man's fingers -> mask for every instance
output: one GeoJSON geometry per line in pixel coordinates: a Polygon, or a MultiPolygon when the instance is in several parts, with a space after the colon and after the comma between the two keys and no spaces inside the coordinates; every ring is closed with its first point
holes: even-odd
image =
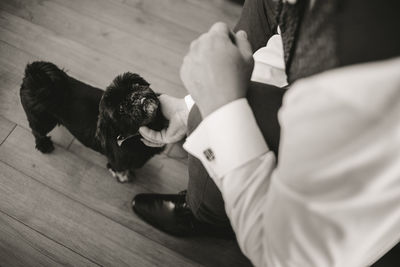
{"type": "MultiPolygon", "coordinates": [[[[186,84],[184,83],[186,82],[188,77],[190,76],[189,73],[190,68],[187,66],[190,66],[192,63],[192,61],[188,55],[186,55],[183,60],[183,63],[180,68],[180,77],[186,88],[188,88],[186,84]]],[[[188,89],[189,93],[191,92],[188,89]]]]}
{"type": "Polygon", "coordinates": [[[198,44],[198,39],[193,40],[190,44],[190,47],[189,51],[196,49],[195,48],[198,44]]]}
{"type": "Polygon", "coordinates": [[[242,39],[246,39],[247,41],[247,34],[244,30],[240,30],[236,33],[236,37],[242,39]]]}
{"type": "Polygon", "coordinates": [[[245,31],[241,30],[236,33],[236,44],[242,55],[247,59],[251,58],[252,56],[252,50],[251,45],[247,38],[247,35],[245,31]]]}
{"type": "Polygon", "coordinates": [[[218,22],[216,23],[210,28],[209,32],[222,33],[228,35],[230,31],[229,27],[224,23],[222,22],[218,22]]]}
{"type": "MultiPolygon", "coordinates": [[[[182,138],[181,134],[178,132],[172,127],[166,128],[168,129],[163,129],[160,131],[155,131],[145,126],[139,128],[139,132],[145,140],[146,140],[150,143],[155,144],[156,148],[158,146],[162,146],[165,144],[177,142],[181,140],[182,138]]],[[[148,144],[144,142],[146,145],[148,144]]]]}
{"type": "Polygon", "coordinates": [[[155,131],[145,126],[139,128],[139,133],[147,140],[153,143],[165,143],[164,140],[162,132],[155,131]]]}
{"type": "Polygon", "coordinates": [[[196,50],[199,45],[199,42],[204,39],[207,38],[208,33],[204,33],[202,34],[196,39],[191,42],[189,51],[191,51],[196,50]]]}
{"type": "Polygon", "coordinates": [[[140,139],[146,146],[151,147],[161,147],[165,145],[166,144],[154,143],[153,143],[143,138],[140,139]]]}
{"type": "Polygon", "coordinates": [[[174,143],[179,141],[183,139],[185,135],[186,131],[185,132],[186,128],[184,130],[180,127],[182,126],[176,123],[178,122],[174,120],[173,122],[172,120],[168,128],[166,129],[164,141],[167,143],[174,143]]]}

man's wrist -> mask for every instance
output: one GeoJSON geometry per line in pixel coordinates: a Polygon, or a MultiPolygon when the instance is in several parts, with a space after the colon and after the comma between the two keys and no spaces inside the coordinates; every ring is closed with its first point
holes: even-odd
{"type": "Polygon", "coordinates": [[[203,119],[210,115],[212,113],[226,105],[227,105],[239,99],[244,98],[242,97],[237,97],[233,98],[225,99],[221,101],[215,101],[215,99],[212,103],[208,103],[199,107],[199,109],[203,117],[203,119]]]}
{"type": "Polygon", "coordinates": [[[216,178],[220,178],[234,169],[259,156],[268,151],[268,147],[258,126],[253,113],[246,98],[241,98],[227,104],[216,110],[202,121],[200,125],[196,128],[186,140],[184,147],[187,151],[202,161],[203,165],[212,177],[216,178]]]}

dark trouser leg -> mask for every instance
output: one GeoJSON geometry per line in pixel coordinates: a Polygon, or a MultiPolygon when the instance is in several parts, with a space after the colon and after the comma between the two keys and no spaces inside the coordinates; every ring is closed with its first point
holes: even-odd
{"type": "MultiPolygon", "coordinates": [[[[198,159],[189,154],[189,181],[187,195],[187,201],[194,215],[198,220],[218,226],[222,226],[229,225],[229,221],[225,212],[223,199],[221,194],[214,182],[198,159]]],[[[247,98],[256,118],[258,124],[270,149],[277,154],[278,150],[280,130],[277,118],[277,113],[281,105],[283,95],[286,89],[278,88],[273,86],[257,83],[251,83],[247,98]]],[[[200,123],[202,119],[198,109],[195,105],[190,113],[188,123],[188,133],[192,133],[200,123]]]]}
{"type": "MultiPolygon", "coordinates": [[[[212,179],[211,179],[199,160],[189,154],[189,182],[187,196],[187,200],[196,218],[201,221],[210,223],[218,226],[230,224],[225,212],[222,196],[212,179]]],[[[261,129],[271,149],[277,151],[279,139],[279,126],[277,122],[276,114],[281,104],[281,100],[283,93],[283,89],[276,88],[268,90],[268,86],[256,83],[252,83],[250,87],[248,98],[251,105],[255,113],[261,129]]],[[[276,26],[274,16],[275,7],[272,0],[247,0],[244,5],[240,18],[234,30],[245,30],[254,51],[265,45],[273,33],[276,26]]],[[[188,122],[188,133],[190,134],[198,125],[202,119],[198,108],[194,107],[190,114],[188,122]]]]}
{"type": "MultiPolygon", "coordinates": [[[[196,158],[189,154],[188,163],[189,169],[189,181],[187,193],[187,201],[195,217],[201,221],[220,226],[228,225],[229,221],[225,213],[224,204],[221,194],[214,182],[210,177],[200,161],[196,158]]],[[[200,112],[195,105],[190,112],[188,123],[188,134],[192,133],[202,120],[200,112]]]]}

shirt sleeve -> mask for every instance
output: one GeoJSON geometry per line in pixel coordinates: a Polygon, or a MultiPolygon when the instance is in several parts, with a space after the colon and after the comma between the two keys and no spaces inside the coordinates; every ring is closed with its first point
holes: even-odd
{"type": "MultiPolygon", "coordinates": [[[[230,129],[228,125],[237,123],[230,120],[223,123],[210,123],[208,118],[198,127],[185,147],[188,151],[201,159],[222,193],[226,210],[242,250],[255,266],[366,266],[372,264],[400,240],[400,152],[400,104],[400,58],[387,61],[354,66],[331,71],[297,82],[285,96],[283,106],[280,112],[281,138],[278,166],[273,154],[265,144],[262,148],[251,145],[253,135],[257,138],[259,131],[256,126],[245,130],[246,134],[238,135],[223,131],[230,129]],[[236,150],[239,143],[248,143],[250,152],[236,150]],[[204,147],[214,151],[214,160],[207,159],[210,153],[204,153],[204,147]],[[230,137],[213,140],[222,133],[230,137]],[[238,151],[247,157],[236,159],[238,151]],[[221,152],[217,147],[227,149],[228,153],[221,152]],[[199,147],[191,144],[201,142],[199,147]]],[[[249,111],[240,122],[255,120],[249,111]]],[[[246,101],[240,100],[243,106],[246,101]]]]}
{"type": "Polygon", "coordinates": [[[185,141],[184,148],[200,159],[209,173],[216,177],[221,177],[252,159],[258,157],[267,151],[268,148],[258,127],[250,107],[246,99],[242,98],[222,107],[216,111],[210,116],[206,117],[199,126],[185,141]]]}
{"type": "Polygon", "coordinates": [[[191,108],[193,107],[195,103],[192,97],[190,96],[192,95],[186,95],[184,98],[184,100],[186,104],[188,110],[190,113],[191,108]]]}
{"type": "MultiPolygon", "coordinates": [[[[280,34],[274,34],[268,41],[267,45],[257,50],[253,55],[254,63],[254,67],[251,78],[252,81],[274,85],[278,87],[283,87],[287,85],[287,76],[285,71],[285,67],[283,47],[282,39],[280,34]]],[[[279,33],[280,31],[278,26],[279,33]]]]}

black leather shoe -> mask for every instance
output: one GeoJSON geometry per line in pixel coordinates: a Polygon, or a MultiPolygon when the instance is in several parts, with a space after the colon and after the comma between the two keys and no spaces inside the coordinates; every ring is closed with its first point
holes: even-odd
{"type": "Polygon", "coordinates": [[[178,194],[139,194],[135,196],[132,202],[132,207],[135,213],[145,221],[162,231],[177,236],[209,235],[218,237],[231,238],[235,237],[233,230],[230,226],[224,227],[219,227],[206,223],[201,222],[195,218],[190,208],[186,202],[186,192],[184,191],[178,194]]]}

